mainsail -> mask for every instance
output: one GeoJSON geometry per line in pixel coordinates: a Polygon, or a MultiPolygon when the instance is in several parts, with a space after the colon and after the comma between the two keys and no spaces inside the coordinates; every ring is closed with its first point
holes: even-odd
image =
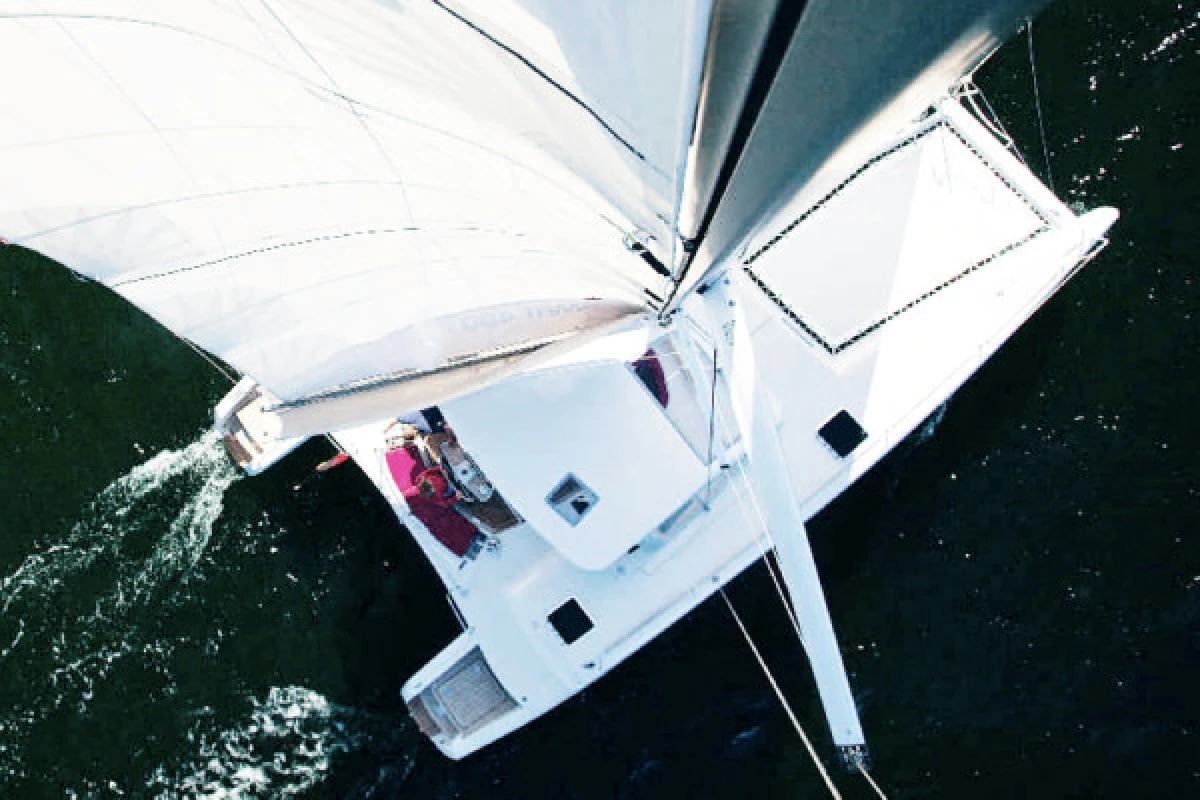
{"type": "Polygon", "coordinates": [[[300,2],[178,4],[49,0],[8,5],[0,18],[0,63],[7,75],[36,75],[36,80],[11,82],[0,99],[0,234],[111,286],[178,334],[215,353],[286,400],[467,355],[459,351],[396,348],[395,331],[519,303],[537,314],[594,297],[640,309],[665,279],[621,244],[627,234],[661,258],[669,257],[672,224],[707,22],[707,2],[540,3],[350,2],[320,7],[300,2]]]}

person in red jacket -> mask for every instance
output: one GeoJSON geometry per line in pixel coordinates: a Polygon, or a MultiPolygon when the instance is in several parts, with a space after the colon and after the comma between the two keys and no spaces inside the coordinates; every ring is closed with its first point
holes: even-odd
{"type": "Polygon", "coordinates": [[[414,486],[405,492],[405,497],[411,497],[418,494],[444,508],[448,508],[462,498],[449,483],[440,467],[431,467],[421,472],[417,477],[414,486]]]}

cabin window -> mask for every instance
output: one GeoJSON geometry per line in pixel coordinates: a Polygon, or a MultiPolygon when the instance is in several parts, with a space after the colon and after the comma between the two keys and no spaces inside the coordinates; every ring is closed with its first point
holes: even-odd
{"type": "MultiPolygon", "coordinates": [[[[712,392],[711,387],[711,374],[696,375],[679,349],[673,336],[669,335],[657,340],[640,356],[628,364],[629,369],[656,403],[699,460],[706,464],[720,455],[730,442],[726,440],[722,425],[710,426],[712,392]],[[710,444],[710,434],[714,440],[710,444]]],[[[699,357],[695,363],[703,363],[699,357]]],[[[711,362],[711,354],[706,358],[711,362]]]]}

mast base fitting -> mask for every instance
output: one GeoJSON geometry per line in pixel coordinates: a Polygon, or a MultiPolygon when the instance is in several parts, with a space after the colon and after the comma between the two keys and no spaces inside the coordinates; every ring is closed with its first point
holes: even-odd
{"type": "Polygon", "coordinates": [[[870,754],[866,745],[837,745],[837,755],[846,772],[857,773],[861,767],[863,772],[870,772],[872,765],[870,754]]]}

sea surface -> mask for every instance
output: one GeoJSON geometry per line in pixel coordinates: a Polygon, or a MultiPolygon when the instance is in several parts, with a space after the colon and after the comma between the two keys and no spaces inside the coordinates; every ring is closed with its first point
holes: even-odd
{"type": "MultiPolygon", "coordinates": [[[[31,253],[0,247],[0,797],[608,798],[825,796],[819,778],[722,604],[710,601],[592,689],[535,724],[461,764],[444,760],[414,729],[397,694],[401,684],[459,630],[438,580],[366,479],[351,466],[306,479],[330,447],[315,441],[259,479],[239,478],[210,430],[211,409],[229,385],[190,349],[119,299],[31,253]]],[[[1122,210],[1109,248],[1062,291],[914,436],[813,522],[811,532],[882,788],[893,798],[1200,797],[1200,441],[1199,236],[1200,2],[1059,2],[1036,20],[1033,37],[1049,164],[1041,146],[1026,39],[1017,36],[978,77],[1032,167],[1081,209],[1109,203],[1122,210]]],[[[735,581],[729,592],[822,753],[832,752],[806,663],[760,566],[735,581]]],[[[873,796],[860,777],[834,772],[846,798],[873,796]]]]}

